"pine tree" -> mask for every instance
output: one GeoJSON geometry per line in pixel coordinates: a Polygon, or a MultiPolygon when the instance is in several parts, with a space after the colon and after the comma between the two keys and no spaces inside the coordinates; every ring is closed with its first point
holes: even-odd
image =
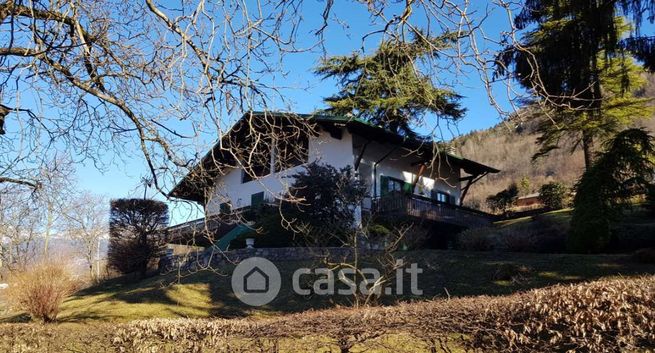
{"type": "MultiPolygon", "coordinates": [[[[503,75],[512,73],[523,86],[534,93],[541,102],[552,108],[556,114],[555,129],[564,127],[581,135],[577,138],[584,148],[586,167],[591,166],[594,140],[599,127],[607,126],[608,117],[603,115],[603,110],[608,107],[605,98],[606,88],[602,87],[603,76],[614,70],[614,74],[620,73],[621,91],[629,92],[631,87],[631,70],[616,72],[615,68],[632,66],[628,54],[642,61],[647,69],[655,70],[654,50],[655,38],[640,36],[641,19],[644,14],[655,14],[655,2],[643,0],[526,0],[524,7],[514,21],[519,29],[537,28],[528,31],[520,45],[513,45],[498,56],[498,74],[503,75]],[[622,39],[626,30],[625,21],[620,15],[632,16],[634,22],[632,36],[622,39]]],[[[547,136],[542,152],[546,153],[556,145],[558,138],[553,139],[547,136]]]]}
{"type": "Polygon", "coordinates": [[[612,139],[607,142],[605,148],[591,167],[587,169],[576,186],[576,192],[568,242],[569,250],[576,252],[598,252],[607,250],[611,236],[610,223],[619,219],[622,210],[630,205],[630,200],[634,195],[646,193],[652,187],[655,164],[655,140],[646,130],[634,128],[620,132],[612,139]]]}
{"type": "Polygon", "coordinates": [[[342,115],[351,114],[397,133],[411,137],[417,136],[412,127],[425,113],[433,113],[439,118],[444,118],[456,121],[463,117],[465,110],[460,105],[461,96],[448,88],[436,87],[429,76],[419,71],[421,59],[437,58],[439,50],[450,46],[457,39],[452,35],[448,34],[435,38],[428,38],[418,33],[412,41],[390,40],[382,42],[380,46],[373,54],[365,56],[355,53],[349,56],[337,56],[323,60],[316,69],[315,73],[325,78],[336,78],[340,87],[339,93],[325,99],[329,112],[342,115]]]}
{"type": "Polygon", "coordinates": [[[630,57],[609,60],[599,59],[599,64],[602,70],[600,77],[600,85],[602,96],[599,111],[592,110],[549,109],[549,119],[543,119],[540,123],[537,130],[541,135],[537,141],[541,147],[535,158],[545,155],[559,146],[562,139],[567,138],[574,141],[574,148],[584,143],[585,135],[593,140],[607,140],[639,119],[648,118],[653,114],[654,110],[650,103],[652,98],[639,97],[637,93],[646,83],[642,68],[634,63],[630,57]],[[629,87],[624,86],[626,77],[629,82],[629,87]]]}

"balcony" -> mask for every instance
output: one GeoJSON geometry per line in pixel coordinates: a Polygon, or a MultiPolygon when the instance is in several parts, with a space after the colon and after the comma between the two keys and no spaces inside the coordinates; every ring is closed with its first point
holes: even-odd
{"type": "Polygon", "coordinates": [[[478,210],[441,202],[428,198],[417,195],[411,195],[399,193],[394,193],[378,198],[372,199],[370,211],[374,214],[408,216],[439,222],[447,223],[468,228],[476,228],[490,225],[495,220],[495,216],[478,210]]]}

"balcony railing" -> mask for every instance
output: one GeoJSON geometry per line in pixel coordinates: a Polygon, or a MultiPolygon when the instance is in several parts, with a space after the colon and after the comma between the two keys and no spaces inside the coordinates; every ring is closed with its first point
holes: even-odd
{"type": "Polygon", "coordinates": [[[395,193],[372,199],[371,204],[371,212],[375,214],[393,214],[410,216],[467,227],[482,227],[491,224],[496,216],[478,210],[441,202],[428,198],[417,195],[411,195],[399,193],[395,193]]]}

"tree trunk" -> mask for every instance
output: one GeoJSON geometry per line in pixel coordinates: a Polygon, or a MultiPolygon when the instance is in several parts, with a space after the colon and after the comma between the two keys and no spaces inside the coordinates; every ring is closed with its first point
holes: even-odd
{"type": "Polygon", "coordinates": [[[587,170],[592,166],[593,162],[593,153],[594,155],[593,146],[593,137],[589,132],[583,131],[583,136],[582,140],[584,156],[585,165],[585,169],[587,169],[587,170]]]}

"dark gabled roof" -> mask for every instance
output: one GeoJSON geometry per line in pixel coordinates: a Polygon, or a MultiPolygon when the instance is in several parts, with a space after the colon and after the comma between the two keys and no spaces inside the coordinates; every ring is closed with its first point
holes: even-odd
{"type": "MultiPolygon", "coordinates": [[[[426,139],[408,138],[356,117],[321,114],[302,114],[278,112],[260,112],[253,111],[244,114],[223,137],[224,139],[242,128],[242,124],[247,117],[256,116],[285,119],[291,118],[304,120],[330,130],[336,127],[347,127],[350,132],[363,136],[372,140],[377,140],[385,143],[396,144],[411,150],[415,150],[420,156],[425,156],[426,160],[431,159],[434,154],[433,142],[426,139]]],[[[221,148],[221,141],[217,141],[214,146],[200,161],[170,192],[169,196],[203,203],[205,199],[203,192],[205,186],[211,186],[215,177],[220,174],[222,168],[229,168],[237,166],[234,156],[221,148]]],[[[445,151],[440,153],[447,157],[448,161],[458,164],[467,174],[476,175],[499,172],[499,170],[445,151]]]]}

